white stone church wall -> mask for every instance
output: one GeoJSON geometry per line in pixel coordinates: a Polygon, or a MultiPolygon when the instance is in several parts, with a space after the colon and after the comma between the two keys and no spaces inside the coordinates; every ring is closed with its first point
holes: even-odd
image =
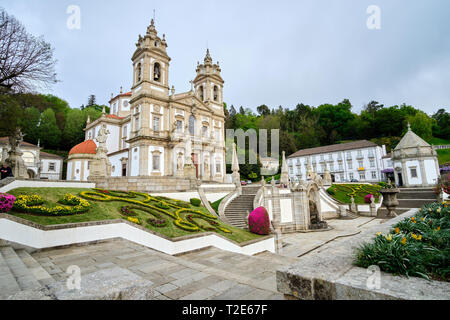
{"type": "Polygon", "coordinates": [[[120,159],[125,157],[126,158],[128,157],[128,153],[126,150],[125,152],[119,153],[112,156],[108,157],[111,164],[111,176],[116,177],[122,176],[122,163],[120,160],[120,159]]]}
{"type": "Polygon", "coordinates": [[[408,184],[411,185],[421,185],[422,183],[422,178],[421,173],[420,164],[418,160],[409,160],[411,161],[406,161],[406,168],[408,179],[408,184]],[[417,177],[412,177],[411,174],[411,167],[416,167],[417,177]]]}
{"type": "Polygon", "coordinates": [[[424,164],[426,175],[428,185],[429,184],[436,184],[438,179],[438,173],[436,167],[435,161],[432,159],[426,159],[425,161],[424,159],[424,164]]]}

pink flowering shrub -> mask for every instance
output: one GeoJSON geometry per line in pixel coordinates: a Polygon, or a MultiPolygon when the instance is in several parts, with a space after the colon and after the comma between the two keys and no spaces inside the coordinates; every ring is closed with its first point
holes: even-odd
{"type": "Polygon", "coordinates": [[[261,206],[252,211],[248,217],[248,221],[249,231],[253,233],[262,235],[266,235],[270,233],[270,221],[269,216],[267,210],[263,207],[261,206]]]}
{"type": "Polygon", "coordinates": [[[364,198],[364,202],[367,203],[371,203],[371,197],[374,197],[375,199],[375,196],[371,194],[367,194],[364,198]]]}
{"type": "Polygon", "coordinates": [[[5,213],[11,210],[16,199],[16,197],[12,195],[5,193],[0,193],[0,213],[5,213]]]}

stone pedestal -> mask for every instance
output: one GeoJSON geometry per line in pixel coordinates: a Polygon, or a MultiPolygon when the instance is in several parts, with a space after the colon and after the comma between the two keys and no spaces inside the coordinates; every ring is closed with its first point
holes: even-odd
{"type": "Polygon", "coordinates": [[[15,151],[10,151],[8,157],[5,162],[12,169],[12,173],[15,178],[26,178],[27,176],[27,170],[22,157],[23,152],[17,150],[15,151]]]}

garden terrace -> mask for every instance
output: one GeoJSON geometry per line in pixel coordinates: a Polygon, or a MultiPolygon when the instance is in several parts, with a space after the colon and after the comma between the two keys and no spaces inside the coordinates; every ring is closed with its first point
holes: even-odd
{"type": "Polygon", "coordinates": [[[30,202],[13,207],[9,214],[28,220],[41,225],[50,225],[119,219],[124,219],[170,238],[175,238],[188,235],[210,232],[215,232],[229,239],[240,243],[260,238],[260,236],[241,229],[224,224],[217,216],[211,215],[204,206],[194,206],[187,202],[164,197],[152,196],[145,193],[116,191],[96,189],[74,188],[18,188],[8,192],[25,202],[25,198],[30,202]],[[79,208],[78,202],[82,203],[83,207],[79,208]],[[36,205],[42,208],[36,211],[36,205]],[[69,212],[71,207],[75,212],[69,212]]]}
{"type": "Polygon", "coordinates": [[[356,204],[362,204],[366,203],[364,197],[371,193],[375,198],[375,202],[379,202],[380,193],[379,191],[382,187],[378,184],[332,184],[332,186],[327,189],[327,193],[331,196],[336,200],[342,203],[351,203],[351,196],[353,196],[356,204]]]}

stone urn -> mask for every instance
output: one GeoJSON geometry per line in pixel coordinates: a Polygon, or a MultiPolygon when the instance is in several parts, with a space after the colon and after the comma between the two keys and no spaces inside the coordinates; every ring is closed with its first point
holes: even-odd
{"type": "Polygon", "coordinates": [[[397,188],[385,188],[378,191],[383,195],[383,200],[382,204],[388,211],[387,217],[388,216],[397,216],[396,212],[394,210],[399,204],[397,197],[397,194],[401,191],[397,188]]]}

